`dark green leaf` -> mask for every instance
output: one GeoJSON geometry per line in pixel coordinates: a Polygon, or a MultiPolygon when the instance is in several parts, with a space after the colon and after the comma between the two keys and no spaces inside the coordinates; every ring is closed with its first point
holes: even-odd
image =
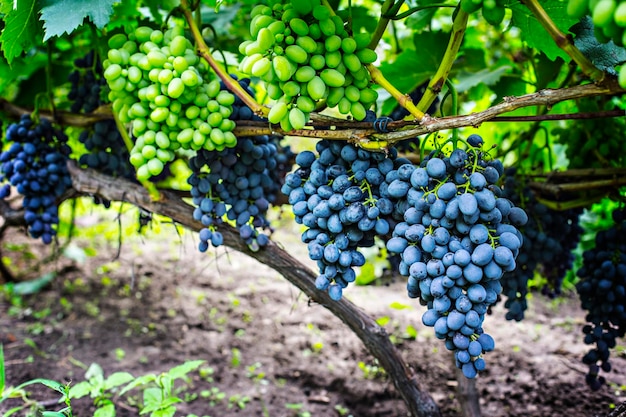
{"type": "Polygon", "coordinates": [[[517,76],[505,75],[500,78],[495,84],[490,87],[493,92],[496,93],[496,97],[493,103],[500,103],[506,97],[523,95],[527,93],[528,83],[521,79],[517,76]]]}
{"type": "MultiPolygon", "coordinates": [[[[521,1],[512,1],[507,5],[512,11],[512,21],[513,25],[521,29],[521,34],[522,38],[530,47],[535,48],[545,53],[547,57],[554,61],[558,56],[569,61],[568,55],[561,49],[556,44],[532,13],[521,1]]],[[[542,0],[541,5],[556,25],[562,32],[567,33],[570,27],[576,23],[577,19],[570,17],[566,11],[567,2],[559,0],[542,0]]]]}
{"type": "Polygon", "coordinates": [[[585,16],[581,21],[572,27],[572,31],[575,35],[574,44],[598,69],[608,72],[612,74],[616,74],[614,67],[626,61],[626,50],[614,44],[612,40],[607,43],[601,44],[596,38],[594,34],[594,26],[592,20],[589,16],[585,16]]]}
{"type": "MultiPolygon", "coordinates": [[[[377,20],[372,16],[370,8],[362,6],[353,6],[351,10],[352,24],[352,28],[354,33],[358,33],[362,31],[372,34],[376,28],[376,24],[377,20]]],[[[349,15],[347,9],[339,10],[338,14],[346,21],[349,15]]]]}
{"type": "Polygon", "coordinates": [[[14,59],[10,65],[3,57],[0,57],[0,96],[4,96],[9,87],[14,85],[19,84],[20,80],[29,79],[33,73],[45,67],[47,63],[47,57],[42,54],[37,54],[26,59],[14,59]]]}
{"type": "Polygon", "coordinates": [[[438,67],[445,50],[448,40],[448,34],[441,32],[425,32],[415,37],[415,46],[417,50],[404,50],[393,63],[384,62],[380,67],[383,74],[397,89],[404,93],[410,93],[415,87],[428,80],[434,74],[438,67]]]}
{"type": "Polygon", "coordinates": [[[113,4],[119,2],[119,0],[47,0],[44,7],[41,10],[41,19],[44,23],[45,32],[44,41],[54,36],[59,36],[67,32],[68,34],[81,25],[85,18],[89,18],[99,29],[103,28],[109,21],[113,8],[113,4]]]}
{"type": "Polygon", "coordinates": [[[144,16],[138,11],[138,0],[126,0],[117,4],[113,8],[114,10],[113,15],[106,27],[106,31],[110,32],[116,29],[123,28],[126,32],[130,32],[140,24],[144,16]]]}
{"type": "Polygon", "coordinates": [[[37,44],[39,34],[41,27],[37,19],[37,0],[21,0],[17,2],[17,9],[12,9],[4,18],[5,26],[0,37],[1,48],[9,64],[11,64],[14,58],[20,55],[25,51],[29,50],[37,44]]]}
{"type": "MultiPolygon", "coordinates": [[[[409,16],[405,21],[406,26],[418,32],[427,28],[431,23],[434,16],[440,9],[432,7],[434,8],[427,8],[414,13],[409,16]]],[[[436,3],[440,3],[440,0],[423,0],[419,2],[419,6],[422,7],[427,5],[436,3]]]]}
{"type": "Polygon", "coordinates": [[[549,87],[549,84],[557,79],[559,73],[563,67],[564,61],[559,58],[553,61],[549,59],[543,54],[539,54],[535,64],[536,70],[535,72],[537,81],[536,82],[536,89],[539,90],[549,87]]]}

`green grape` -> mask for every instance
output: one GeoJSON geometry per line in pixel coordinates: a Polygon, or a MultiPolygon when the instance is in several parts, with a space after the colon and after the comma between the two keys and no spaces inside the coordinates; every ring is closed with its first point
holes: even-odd
{"type": "Polygon", "coordinates": [[[367,32],[350,36],[344,27],[344,23],[339,16],[334,16],[330,9],[318,0],[294,1],[288,2],[277,2],[271,9],[266,7],[255,7],[251,14],[250,31],[252,38],[241,43],[238,50],[244,55],[239,67],[241,72],[257,77],[265,82],[268,97],[276,101],[268,116],[270,123],[279,124],[283,130],[303,128],[309,118],[309,114],[322,105],[337,107],[341,114],[351,115],[354,119],[361,120],[365,117],[366,111],[376,100],[378,94],[371,86],[371,78],[365,66],[377,60],[377,54],[368,47],[370,36],[367,32]],[[346,87],[350,87],[351,100],[343,101],[346,87]]]}
{"type": "MultiPolygon", "coordinates": [[[[229,92],[221,90],[220,84],[209,71],[209,66],[198,58],[191,43],[184,35],[184,28],[176,25],[165,32],[142,26],[128,33],[113,35],[108,42],[107,59],[103,62],[105,78],[110,89],[109,96],[113,110],[120,122],[129,124],[134,138],[134,146],[130,153],[130,163],[137,168],[137,179],[145,180],[162,172],[165,163],[173,160],[177,149],[202,149],[219,150],[236,145],[236,137],[231,133],[236,124],[228,119],[232,111],[234,96],[229,92]]],[[[263,31],[263,40],[268,43],[268,31],[263,31]]],[[[272,64],[267,60],[262,63],[266,67],[272,64]]],[[[269,18],[268,25],[274,19],[269,18]]]]}
{"type": "Polygon", "coordinates": [[[567,12],[569,16],[579,19],[583,17],[588,11],[588,0],[569,0],[567,6],[567,12]]]}
{"type": "Polygon", "coordinates": [[[622,28],[626,27],[626,2],[620,2],[620,3],[616,8],[614,12],[613,18],[616,25],[622,28]]]}
{"type": "Polygon", "coordinates": [[[468,0],[461,0],[460,5],[461,9],[467,13],[472,13],[478,11],[482,6],[482,1],[468,0]]]}
{"type": "Polygon", "coordinates": [[[505,16],[505,8],[496,6],[497,7],[489,8],[483,7],[482,12],[483,16],[487,22],[494,26],[498,26],[503,20],[505,16]]]}
{"type": "Polygon", "coordinates": [[[616,5],[614,0],[600,0],[595,6],[592,11],[592,21],[596,27],[603,27],[609,24],[612,20],[616,5]]]}
{"type": "Polygon", "coordinates": [[[626,65],[623,65],[620,69],[618,79],[619,83],[622,88],[626,88],[626,65]]]}

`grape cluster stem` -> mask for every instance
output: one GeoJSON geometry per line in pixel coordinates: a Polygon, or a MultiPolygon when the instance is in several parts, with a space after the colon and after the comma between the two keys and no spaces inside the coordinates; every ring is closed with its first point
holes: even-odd
{"type": "Polygon", "coordinates": [[[241,99],[253,112],[259,116],[266,117],[269,112],[269,108],[261,105],[235,80],[229,75],[227,71],[218,64],[213,57],[208,46],[205,41],[195,20],[188,0],[181,0],[181,8],[192,34],[200,56],[204,58],[230,91],[241,99]]]}

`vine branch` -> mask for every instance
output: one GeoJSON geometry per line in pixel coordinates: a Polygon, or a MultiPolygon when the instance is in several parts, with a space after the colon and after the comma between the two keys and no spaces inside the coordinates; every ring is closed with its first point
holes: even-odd
{"type": "MultiPolygon", "coordinates": [[[[412,121],[395,121],[388,124],[389,133],[379,133],[373,128],[371,123],[349,121],[327,117],[315,117],[312,128],[286,132],[276,126],[271,126],[265,122],[239,122],[233,133],[237,136],[249,136],[273,134],[307,137],[334,140],[347,140],[357,143],[366,143],[370,141],[386,141],[391,144],[418,136],[439,131],[471,126],[477,127],[481,124],[487,122],[514,121],[561,120],[567,119],[622,116],[623,111],[602,112],[558,115],[520,116],[505,117],[501,115],[521,108],[535,106],[551,106],[564,101],[602,95],[612,95],[626,92],[613,77],[606,77],[603,82],[556,89],[547,89],[521,96],[506,98],[500,103],[480,112],[463,115],[438,118],[426,117],[419,123],[412,121]]],[[[57,111],[55,121],[61,124],[82,127],[87,127],[98,121],[112,118],[111,106],[103,106],[95,112],[88,115],[57,111]]],[[[0,111],[11,116],[18,117],[31,111],[0,98],[0,111]]],[[[41,111],[41,116],[52,118],[54,116],[49,112],[41,111]]]]}
{"type": "Polygon", "coordinates": [[[448,75],[457,56],[463,39],[468,20],[468,14],[459,8],[455,17],[452,28],[449,41],[446,50],[438,68],[429,83],[424,94],[418,103],[416,107],[422,111],[426,111],[434,101],[446,82],[448,75]]]}
{"type": "MultiPolygon", "coordinates": [[[[314,301],[330,311],[351,329],[361,340],[370,353],[376,358],[392,380],[398,392],[404,400],[411,416],[428,417],[440,417],[439,409],[430,394],[422,390],[419,384],[418,377],[405,363],[398,351],[390,340],[386,331],[359,308],[345,298],[339,301],[333,301],[326,292],[317,290],[314,283],[316,275],[299,261],[284,250],[276,243],[270,242],[266,248],[253,253],[242,240],[234,227],[223,224],[217,227],[224,237],[224,245],[240,252],[246,254],[277,271],[314,301]]],[[[153,201],[147,191],[140,186],[124,179],[109,177],[94,170],[78,168],[75,162],[69,161],[68,166],[72,179],[73,188],[80,194],[97,195],[110,201],[124,201],[147,210],[167,217],[193,231],[198,231],[204,226],[193,219],[193,209],[179,197],[167,191],[162,191],[163,197],[160,201],[153,201]]]]}

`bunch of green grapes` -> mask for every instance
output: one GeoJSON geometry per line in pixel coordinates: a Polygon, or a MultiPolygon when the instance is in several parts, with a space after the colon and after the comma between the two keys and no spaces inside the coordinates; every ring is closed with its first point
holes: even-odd
{"type": "Polygon", "coordinates": [[[135,143],[130,153],[130,161],[137,170],[137,179],[146,180],[161,173],[165,163],[174,160],[176,149],[209,150],[222,150],[236,145],[237,139],[232,132],[236,123],[229,119],[235,98],[230,92],[221,89],[219,80],[211,77],[208,64],[197,56],[190,41],[184,35],[184,28],[178,25],[164,32],[143,26],[127,34],[116,34],[109,39],[108,57],[104,62],[104,76],[110,89],[109,98],[113,109],[121,123],[130,124],[135,143]]]}
{"type": "MultiPolygon", "coordinates": [[[[626,45],[626,4],[626,0],[569,0],[567,7],[568,14],[579,19],[585,15],[590,15],[594,25],[595,34],[600,42],[607,42],[611,40],[619,46],[626,45]]],[[[626,87],[626,66],[622,66],[619,73],[619,82],[622,87],[626,87]]]]}
{"type": "Polygon", "coordinates": [[[494,26],[498,26],[504,19],[506,10],[505,5],[505,0],[461,0],[460,5],[461,9],[467,13],[472,13],[481,10],[483,16],[487,22],[494,26]]]}
{"type": "Polygon", "coordinates": [[[310,113],[322,103],[331,108],[336,106],[341,114],[351,114],[355,120],[364,120],[367,110],[377,99],[377,92],[371,88],[371,77],[365,66],[377,60],[377,54],[367,46],[371,37],[365,33],[351,36],[344,27],[344,22],[328,8],[320,4],[320,0],[293,0],[284,4],[271,6],[258,5],[252,11],[250,29],[253,40],[244,41],[238,49],[245,56],[240,65],[241,72],[263,79],[266,84],[268,96],[276,101],[268,116],[269,121],[274,124],[280,123],[282,130],[302,129],[308,121],[310,113]]]}

